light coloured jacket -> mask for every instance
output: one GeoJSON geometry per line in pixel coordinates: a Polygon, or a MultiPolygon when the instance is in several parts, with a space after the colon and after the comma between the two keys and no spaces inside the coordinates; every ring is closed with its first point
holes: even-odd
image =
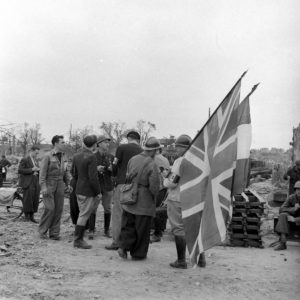
{"type": "Polygon", "coordinates": [[[67,163],[63,154],[62,153],[61,163],[59,160],[54,150],[50,150],[52,151],[47,152],[43,158],[42,159],[40,166],[40,174],[39,181],[41,189],[41,190],[45,190],[47,187],[47,183],[51,180],[56,180],[54,181],[63,180],[68,186],[71,178],[69,171],[67,169],[67,163]]]}

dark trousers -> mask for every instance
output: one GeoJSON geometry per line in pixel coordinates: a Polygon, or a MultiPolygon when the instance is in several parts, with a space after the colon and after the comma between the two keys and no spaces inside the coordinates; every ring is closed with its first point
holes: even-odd
{"type": "Polygon", "coordinates": [[[123,210],[122,219],[120,239],[120,246],[123,250],[130,251],[130,256],[137,258],[146,258],[149,246],[151,225],[152,217],[143,215],[135,215],[130,213],[123,210]]]}
{"type": "Polygon", "coordinates": [[[25,189],[23,189],[23,209],[24,213],[36,213],[38,210],[40,193],[40,189],[38,179],[38,177],[34,175],[31,184],[25,189]]]}
{"type": "Polygon", "coordinates": [[[78,218],[79,214],[79,208],[77,200],[77,197],[75,193],[75,187],[74,187],[72,192],[71,192],[69,197],[70,203],[70,213],[72,221],[72,222],[75,226],[77,223],[78,218]]]}
{"type": "Polygon", "coordinates": [[[167,191],[167,189],[164,189],[160,190],[156,198],[156,215],[154,219],[153,218],[153,223],[154,235],[161,237],[163,233],[163,232],[166,228],[167,218],[168,218],[167,214],[167,210],[166,207],[161,207],[162,203],[165,199],[167,191]]]}

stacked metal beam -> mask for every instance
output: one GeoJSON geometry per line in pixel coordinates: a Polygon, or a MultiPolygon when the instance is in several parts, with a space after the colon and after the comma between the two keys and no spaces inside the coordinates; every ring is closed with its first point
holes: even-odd
{"type": "Polygon", "coordinates": [[[234,246],[249,247],[247,246],[263,248],[261,237],[261,232],[260,228],[262,223],[261,218],[264,212],[264,203],[259,201],[259,200],[252,192],[248,191],[247,192],[234,196],[233,207],[233,214],[231,223],[228,230],[230,245],[234,246]]]}

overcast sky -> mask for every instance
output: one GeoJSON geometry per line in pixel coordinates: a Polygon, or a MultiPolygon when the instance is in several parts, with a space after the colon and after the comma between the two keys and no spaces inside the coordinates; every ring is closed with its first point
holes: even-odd
{"type": "Polygon", "coordinates": [[[91,125],[97,132],[102,121],[122,121],[132,128],[138,119],[143,119],[156,124],[158,130],[152,134],[158,137],[188,133],[193,137],[207,120],[209,107],[213,111],[245,70],[249,70],[242,82],[242,98],[249,92],[254,84],[261,83],[251,98],[251,114],[253,130],[252,148],[277,147],[287,149],[292,138],[292,129],[300,124],[300,34],[300,1],[250,0],[196,1],[157,0],[75,1],[53,0],[49,1],[9,0],[0,0],[0,124],[29,122],[29,124],[41,123],[43,135],[49,140],[55,134],[67,134],[71,123],[74,129],[91,125]]]}

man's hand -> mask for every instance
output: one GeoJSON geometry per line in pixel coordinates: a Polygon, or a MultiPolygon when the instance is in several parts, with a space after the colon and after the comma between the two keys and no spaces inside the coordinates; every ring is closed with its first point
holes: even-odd
{"type": "Polygon", "coordinates": [[[300,207],[300,204],[298,203],[296,203],[294,208],[296,212],[300,207]]]}
{"type": "Polygon", "coordinates": [[[32,169],[32,171],[36,172],[34,171],[39,171],[40,169],[41,168],[34,166],[32,169]]]}
{"type": "Polygon", "coordinates": [[[72,193],[73,189],[74,188],[70,185],[68,185],[68,192],[71,193],[72,193]]]}
{"type": "Polygon", "coordinates": [[[97,166],[98,173],[99,172],[103,172],[105,168],[105,167],[106,166],[101,165],[97,166]]]}

